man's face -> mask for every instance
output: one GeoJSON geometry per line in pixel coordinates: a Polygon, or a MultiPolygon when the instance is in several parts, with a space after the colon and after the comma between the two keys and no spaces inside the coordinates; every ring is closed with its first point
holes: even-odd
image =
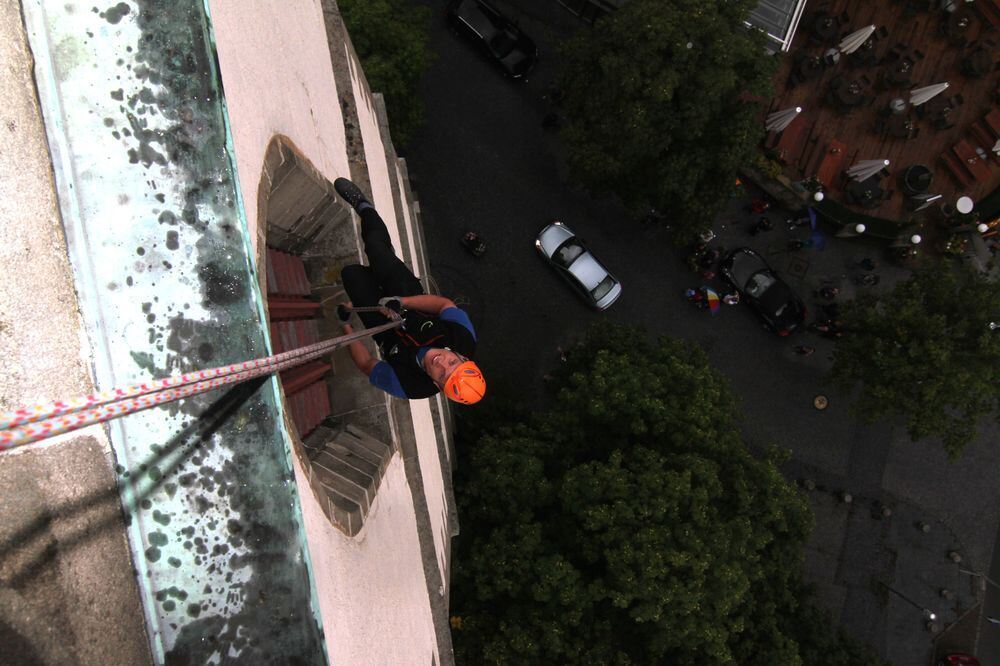
{"type": "Polygon", "coordinates": [[[424,368],[434,383],[441,387],[443,386],[445,381],[459,365],[465,361],[463,357],[447,349],[435,348],[431,348],[425,355],[423,361],[424,368]]]}

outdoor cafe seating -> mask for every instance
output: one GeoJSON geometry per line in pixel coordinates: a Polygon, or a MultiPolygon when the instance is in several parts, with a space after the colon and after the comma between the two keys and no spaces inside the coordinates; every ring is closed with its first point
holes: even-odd
{"type": "Polygon", "coordinates": [[[884,191],[881,185],[881,174],[877,174],[862,181],[855,180],[853,179],[849,180],[844,190],[845,197],[848,203],[855,204],[867,209],[875,208],[881,204],[881,202],[891,196],[891,192],[884,191]]]}
{"type": "Polygon", "coordinates": [[[863,76],[849,81],[842,77],[836,77],[830,83],[826,98],[826,101],[843,113],[848,113],[856,107],[869,105],[874,102],[874,96],[864,94],[871,84],[867,77],[863,76]]]}
{"type": "Polygon", "coordinates": [[[817,43],[826,45],[836,43],[839,39],[842,27],[849,22],[849,16],[845,13],[835,16],[824,10],[820,10],[813,14],[808,23],[811,40],[817,43]]]}
{"type": "Polygon", "coordinates": [[[912,78],[915,62],[909,55],[900,57],[890,64],[884,67],[881,71],[880,86],[883,89],[898,88],[909,88],[912,84],[912,78]]]}
{"type": "Polygon", "coordinates": [[[876,120],[875,127],[876,132],[887,135],[892,138],[897,139],[916,139],[919,135],[919,129],[914,121],[906,115],[892,113],[888,108],[881,112],[876,120]]]}
{"type": "Polygon", "coordinates": [[[814,55],[806,56],[802,54],[797,54],[795,58],[795,62],[790,75],[790,82],[793,86],[808,81],[818,78],[824,71],[824,63],[822,57],[818,55],[814,55]]]}
{"type": "Polygon", "coordinates": [[[879,59],[876,52],[877,37],[874,34],[852,53],[849,56],[850,62],[856,66],[872,66],[878,63],[879,59]]]}
{"type": "Polygon", "coordinates": [[[971,41],[970,36],[976,26],[978,19],[974,11],[965,5],[954,10],[942,24],[942,30],[945,35],[951,42],[957,46],[964,46],[971,41]]]}
{"type": "Polygon", "coordinates": [[[962,62],[962,71],[968,76],[975,78],[980,78],[986,76],[992,71],[994,66],[993,62],[994,58],[992,52],[981,46],[979,46],[965,57],[962,62]]]}

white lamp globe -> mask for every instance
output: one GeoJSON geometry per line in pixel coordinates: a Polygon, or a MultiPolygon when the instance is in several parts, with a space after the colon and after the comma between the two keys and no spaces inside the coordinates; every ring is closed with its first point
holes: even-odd
{"type": "Polygon", "coordinates": [[[866,226],[862,223],[858,223],[855,227],[855,232],[859,234],[863,234],[866,230],[866,226]]]}
{"type": "Polygon", "coordinates": [[[825,196],[823,192],[819,191],[817,191],[814,195],[813,197],[815,201],[819,202],[823,200],[825,196]]]}
{"type": "Polygon", "coordinates": [[[910,239],[911,243],[915,245],[921,243],[922,239],[922,237],[918,234],[914,234],[910,239]]]}
{"type": "Polygon", "coordinates": [[[989,226],[985,223],[981,223],[977,225],[977,231],[982,234],[987,232],[989,230],[989,226]]]}

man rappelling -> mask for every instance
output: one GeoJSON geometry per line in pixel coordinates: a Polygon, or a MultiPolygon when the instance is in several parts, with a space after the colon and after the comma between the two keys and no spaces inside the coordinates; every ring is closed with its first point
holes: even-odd
{"type": "Polygon", "coordinates": [[[361,235],[369,265],[353,264],[342,269],[342,282],[351,302],[338,309],[345,335],[355,330],[347,323],[352,307],[368,310],[357,312],[366,328],[373,328],[389,322],[385,314],[369,310],[376,305],[396,313],[404,319],[401,327],[374,335],[384,360],[377,360],[359,340],[351,343],[348,350],[357,368],[368,376],[372,385],[396,397],[407,399],[427,398],[441,391],[451,400],[471,405],[482,399],[486,386],[481,370],[471,358],[475,353],[476,335],[468,315],[447,298],[426,294],[419,280],[395,254],[385,223],[357,186],[348,179],[338,178],[334,183],[335,191],[361,216],[361,235]]]}

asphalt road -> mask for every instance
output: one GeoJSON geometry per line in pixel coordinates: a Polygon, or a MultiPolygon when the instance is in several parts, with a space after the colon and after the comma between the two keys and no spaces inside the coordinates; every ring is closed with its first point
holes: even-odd
{"type": "MultiPolygon", "coordinates": [[[[420,2],[434,8],[430,40],[437,57],[421,85],[427,123],[400,152],[404,156],[421,209],[431,268],[442,294],[457,300],[467,308],[479,336],[477,357],[492,388],[503,386],[531,397],[544,396],[542,376],[559,362],[556,347],[569,345],[595,322],[605,321],[641,325],[653,335],[664,334],[697,342],[708,354],[712,365],[726,376],[742,403],[744,440],[754,448],[774,443],[794,453],[785,470],[790,475],[818,473],[861,497],[880,501],[887,482],[918,504],[925,497],[954,521],[976,519],[975,512],[945,507],[934,493],[968,472],[959,465],[943,471],[932,453],[899,462],[902,433],[890,424],[862,425],[848,410],[849,399],[821,382],[830,364],[831,343],[806,333],[784,340],[764,330],[746,304],[723,308],[715,317],[688,305],[681,296],[684,289],[702,284],[658,230],[640,223],[612,199],[596,199],[570,183],[556,138],[542,129],[542,119],[552,108],[545,96],[552,76],[551,30],[525,12],[517,17],[539,43],[541,61],[527,83],[508,82],[466,42],[449,32],[440,11],[444,3],[420,2]],[[594,252],[623,283],[623,296],[605,314],[592,311],[537,255],[533,245],[537,232],[552,219],[560,219],[586,239],[594,252]],[[485,256],[476,259],[461,249],[460,238],[468,230],[478,231],[489,245],[485,256]],[[795,356],[792,346],[802,343],[818,348],[810,357],[795,356]],[[829,396],[829,407],[821,412],[812,406],[818,393],[829,396]]],[[[834,549],[832,566],[819,573],[844,595],[830,603],[843,609],[839,618],[844,628],[899,663],[918,663],[930,650],[929,638],[919,623],[895,636],[892,613],[871,592],[870,579],[886,579],[911,592],[916,583],[899,583],[921,571],[901,572],[893,567],[895,543],[878,524],[859,512],[841,525],[817,525],[818,541],[826,529],[834,549]]],[[[775,231],[752,238],[747,232],[752,217],[734,200],[726,213],[705,223],[720,235],[717,243],[731,249],[745,244],[759,251],[811,306],[811,292],[825,282],[841,283],[848,298],[852,287],[842,281],[851,264],[870,252],[860,245],[831,238],[825,251],[785,252],[784,216],[774,215],[775,231]],[[799,277],[791,269],[799,261],[799,277]]],[[[880,289],[888,288],[901,273],[884,266],[880,289]]],[[[990,522],[987,535],[976,540],[991,544],[995,522],[990,522]]],[[[995,494],[984,479],[983,496],[995,494]]]]}
{"type": "MultiPolygon", "coordinates": [[[[844,472],[847,468],[849,451],[834,442],[850,441],[853,434],[837,400],[821,415],[812,406],[830,346],[823,341],[809,340],[819,351],[809,358],[796,357],[791,348],[801,340],[780,339],[764,330],[746,305],[725,307],[714,317],[685,303],[683,289],[702,284],[657,229],[642,225],[612,200],[596,200],[569,182],[556,139],[541,128],[542,117],[551,109],[544,95],[552,73],[545,44],[540,44],[541,62],[528,83],[508,82],[464,41],[450,33],[443,20],[432,21],[432,45],[438,56],[425,78],[423,89],[427,123],[403,151],[419,198],[432,268],[443,294],[464,300],[480,338],[478,358],[489,380],[537,392],[541,377],[557,360],[556,345],[568,345],[593,323],[604,319],[643,326],[652,332],[698,341],[743,397],[748,433],[756,444],[775,442],[792,447],[797,440],[814,451],[806,458],[844,472]],[[552,219],[562,220],[588,241],[594,252],[623,283],[623,295],[607,313],[593,313],[537,255],[533,244],[537,232],[552,219]],[[458,239],[468,229],[481,233],[489,245],[485,256],[476,259],[463,250],[458,239]]],[[[716,225],[727,248],[747,243],[768,256],[764,242],[751,243],[745,229],[750,216],[736,210],[724,219],[743,218],[735,229],[716,225]]],[[[779,272],[790,257],[783,253],[769,257],[779,272]]],[[[785,242],[774,232],[758,237],[773,245],[785,242]]],[[[813,288],[802,281],[799,291],[813,288]]]]}

